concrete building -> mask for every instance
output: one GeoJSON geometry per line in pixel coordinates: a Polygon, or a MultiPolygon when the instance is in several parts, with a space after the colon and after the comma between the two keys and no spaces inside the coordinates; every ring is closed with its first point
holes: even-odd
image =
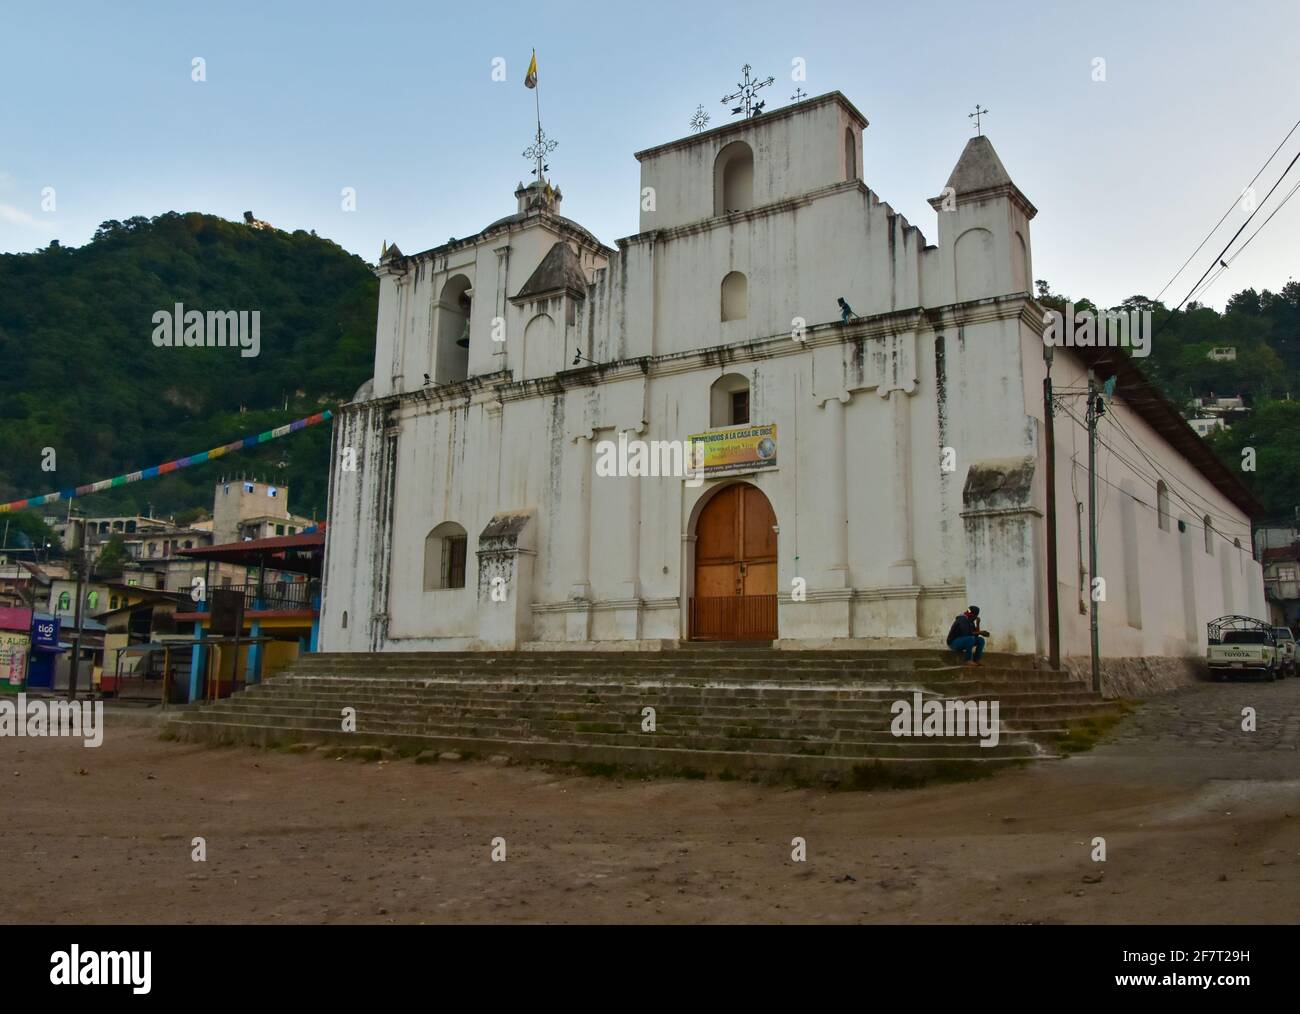
{"type": "Polygon", "coordinates": [[[289,487],[255,480],[235,479],[217,482],[214,493],[214,502],[210,544],[225,544],[246,539],[268,538],[267,531],[274,535],[276,525],[287,528],[280,535],[288,534],[287,527],[293,527],[298,532],[313,524],[312,520],[291,515],[288,509],[289,487]]]}
{"type": "Polygon", "coordinates": [[[1200,436],[1204,438],[1214,431],[1226,428],[1224,421],[1221,417],[1194,417],[1187,420],[1192,429],[1200,436]]]}
{"type": "MultiPolygon", "coordinates": [[[[655,647],[689,638],[777,640],[781,646],[937,643],[968,601],[980,604],[998,650],[1047,654],[1050,637],[1047,576],[1044,310],[1032,297],[1031,205],[984,136],[970,139],[945,185],[934,180],[935,243],[870,190],[866,117],[835,92],[641,151],[640,231],[609,248],[560,212],[561,195],[547,183],[518,188],[516,211],[474,235],[409,256],[389,247],[382,258],[374,376],[335,417],[321,640],[322,651],[553,647],[655,647]],[[611,449],[694,439],[708,449],[703,474],[605,475],[611,449]]],[[[1118,380],[1102,429],[1099,511],[1102,645],[1107,656],[1193,655],[1203,650],[1205,621],[1224,612],[1264,610],[1261,570],[1249,549],[1253,499],[1119,349],[1056,348],[1052,374],[1059,391],[1085,385],[1088,367],[1118,380]]],[[[1060,640],[1066,656],[1088,652],[1084,399],[1066,394],[1054,419],[1060,640]]]]}
{"type": "Polygon", "coordinates": [[[1270,608],[1270,617],[1275,624],[1290,627],[1294,630],[1300,627],[1300,542],[1293,542],[1289,545],[1265,549],[1262,554],[1263,574],[1267,600],[1270,608]]]}

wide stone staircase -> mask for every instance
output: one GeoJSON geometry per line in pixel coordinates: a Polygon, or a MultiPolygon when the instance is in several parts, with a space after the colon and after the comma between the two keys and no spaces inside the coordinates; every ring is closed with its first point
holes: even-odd
{"type": "Polygon", "coordinates": [[[959,667],[954,654],[938,650],[882,651],[781,651],[749,645],[714,645],[641,652],[451,652],[306,655],[276,676],[217,703],[176,708],[166,723],[169,734],[182,739],[267,745],[314,744],[325,750],[373,747],[423,759],[468,755],[577,764],[605,770],[647,769],[680,774],[749,777],[761,774],[835,783],[895,783],[947,774],[959,776],[1056,754],[1052,746],[1077,723],[1112,713],[1115,707],[1063,672],[1038,668],[1031,657],[986,654],[983,668],[959,667]],[[894,701],[914,702],[916,692],[923,700],[998,701],[1000,722],[998,745],[981,747],[978,736],[895,736],[891,731],[894,701]],[[355,709],[355,731],[343,731],[344,709],[355,709]],[[653,731],[647,731],[648,710],[653,708],[653,731]]]}

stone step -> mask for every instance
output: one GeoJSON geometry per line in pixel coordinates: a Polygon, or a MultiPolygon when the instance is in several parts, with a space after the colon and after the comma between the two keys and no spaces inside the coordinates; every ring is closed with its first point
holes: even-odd
{"type": "Polygon", "coordinates": [[[251,700],[285,695],[304,696],[354,707],[375,703],[398,703],[412,707],[428,704],[457,704],[469,707],[492,707],[539,700],[566,705],[618,704],[631,708],[646,706],[706,707],[751,705],[758,707],[806,707],[843,708],[857,705],[890,707],[897,700],[911,701],[919,691],[923,700],[998,701],[1001,711],[1052,705],[1097,703],[1096,696],[1080,691],[1058,693],[1034,692],[976,692],[963,695],[950,695],[912,689],[856,692],[840,689],[767,693],[750,689],[703,688],[694,692],[678,688],[632,687],[574,688],[563,684],[552,688],[522,687],[510,690],[493,685],[461,685],[447,684],[416,688],[410,686],[379,693],[364,685],[346,683],[326,687],[275,680],[247,690],[251,700]]]}
{"type": "MultiPolygon", "coordinates": [[[[649,651],[591,650],[585,647],[579,650],[523,651],[365,651],[318,651],[311,656],[312,662],[335,662],[339,660],[398,659],[415,660],[448,659],[457,661],[486,662],[505,660],[593,660],[635,663],[658,659],[709,659],[739,655],[746,659],[776,658],[796,663],[806,660],[835,660],[839,662],[931,662],[935,660],[951,661],[960,657],[956,652],[934,647],[880,650],[868,649],[752,649],[739,653],[729,650],[704,651],[697,649],[667,649],[649,651]]],[[[1035,656],[985,650],[983,662],[1035,668],[1041,663],[1035,656]]]]}
{"type": "MultiPolygon", "coordinates": [[[[652,770],[672,774],[760,775],[792,776],[838,784],[860,784],[862,779],[893,778],[918,779],[989,770],[1023,763],[1026,758],[993,756],[958,759],[910,754],[906,756],[863,759],[736,750],[718,751],[540,741],[516,741],[487,738],[389,735],[382,744],[406,751],[452,751],[480,755],[505,755],[517,760],[599,765],[619,770],[652,770]]],[[[181,738],[221,743],[246,743],[269,746],[302,738],[286,736],[286,731],[278,726],[221,722],[173,724],[173,728],[181,738]]],[[[340,747],[358,746],[356,734],[320,730],[312,733],[310,741],[340,747]]]]}
{"type": "MultiPolygon", "coordinates": [[[[573,729],[563,731],[561,742],[603,746],[633,745],[657,749],[686,749],[702,752],[744,750],[748,752],[789,753],[862,759],[916,755],[937,758],[975,758],[987,755],[1034,757],[1040,753],[1033,740],[1000,737],[997,746],[981,747],[977,737],[893,737],[888,735],[859,739],[805,739],[700,734],[676,735],[670,731],[651,733],[573,729]]],[[[555,741],[555,737],[531,730],[503,730],[474,721],[448,723],[376,722],[344,735],[351,736],[357,745],[389,742],[394,737],[498,739],[515,742],[555,741]]],[[[337,722],[324,722],[292,715],[260,713],[253,724],[281,729],[299,738],[317,739],[320,734],[340,731],[337,722]]],[[[184,725],[222,724],[220,716],[195,716],[184,725]]]]}
{"type": "MultiPolygon", "coordinates": [[[[503,666],[635,669],[680,666],[684,668],[707,669],[741,666],[759,668],[766,666],[786,669],[813,668],[907,669],[958,668],[961,660],[955,653],[934,651],[865,653],[845,651],[804,652],[778,651],[739,654],[668,651],[650,652],[507,652],[495,653],[453,652],[397,652],[362,654],[336,653],[317,653],[301,658],[297,664],[312,667],[412,667],[503,666]]],[[[983,668],[1006,668],[1020,670],[1055,671],[1040,668],[1037,660],[1027,656],[987,653],[983,660],[983,668]]]]}
{"type": "MultiPolygon", "coordinates": [[[[472,735],[515,733],[521,737],[571,738],[585,734],[643,737],[688,736],[703,739],[714,737],[733,742],[740,740],[770,740],[848,744],[895,744],[909,737],[894,737],[888,724],[825,725],[821,727],[772,723],[765,719],[752,722],[727,722],[720,720],[704,723],[689,723],[674,719],[659,723],[655,733],[642,733],[640,720],[627,721],[617,716],[578,716],[572,719],[537,718],[528,719],[494,715],[412,715],[360,712],[356,716],[356,729],[362,736],[385,728],[403,732],[472,731],[472,735]]],[[[187,718],[196,722],[218,715],[255,722],[272,718],[319,728],[342,728],[338,715],[323,714],[310,708],[278,706],[217,711],[214,707],[187,718]]],[[[999,725],[1000,742],[1032,742],[1040,732],[1061,732],[1062,723],[1047,724],[1031,736],[1030,732],[999,725]]]]}
{"type": "Polygon", "coordinates": [[[699,658],[609,657],[597,659],[575,656],[552,660],[532,658],[494,659],[403,658],[390,656],[375,658],[305,658],[297,663],[302,669],[339,670],[364,674],[373,671],[479,671],[502,670],[574,672],[599,671],[619,673],[668,670],[688,672],[722,672],[731,670],[796,672],[822,670],[830,672],[860,671],[864,672],[959,671],[968,672],[997,671],[1064,675],[1063,671],[1017,665],[1008,661],[989,661],[978,667],[964,666],[950,658],[922,660],[854,659],[798,659],[773,656],[759,659],[730,658],[704,659],[699,658]]]}
{"type": "Polygon", "coordinates": [[[314,742],[350,746],[504,754],[510,757],[722,772],[775,771],[850,781],[881,764],[917,765],[899,770],[926,771],[925,765],[987,765],[1053,755],[1051,745],[1074,722],[1114,710],[1069,673],[1042,668],[1030,656],[987,656],[984,667],[956,666],[953,654],[928,648],[898,652],[782,652],[760,647],[715,646],[647,652],[410,653],[307,655],[276,676],[215,704],[180,709],[169,717],[169,727],[185,738],[254,742],[314,742]],[[999,743],[980,747],[979,737],[893,736],[893,704],[918,694],[925,701],[998,701],[999,743]],[[356,708],[358,732],[342,732],[342,708],[356,708]],[[655,707],[657,732],[641,732],[642,708],[655,707]]]}
{"type": "Polygon", "coordinates": [[[495,685],[513,690],[522,687],[548,692],[566,686],[598,689],[606,687],[661,687],[687,690],[701,688],[743,688],[766,692],[787,690],[791,692],[813,692],[825,690],[872,690],[888,692],[911,688],[921,689],[931,687],[953,696],[962,691],[983,689],[1010,693],[1031,690],[1052,693],[1066,692],[1093,693],[1086,684],[1077,680],[962,679],[958,680],[932,679],[916,674],[907,674],[897,678],[870,678],[811,680],[750,680],[744,677],[704,677],[678,678],[645,675],[625,678],[581,676],[540,678],[530,674],[494,674],[474,673],[462,675],[428,674],[393,676],[352,676],[333,674],[307,674],[285,669],[264,682],[288,681],[311,682],[323,688],[341,683],[390,689],[404,687],[495,685]]]}
{"type": "MultiPolygon", "coordinates": [[[[590,712],[594,710],[639,716],[643,707],[652,705],[660,713],[723,715],[736,718],[781,715],[797,720],[831,719],[849,721],[873,719],[883,721],[891,719],[893,697],[880,700],[863,699],[813,698],[797,702],[767,701],[760,703],[729,701],[678,700],[637,694],[632,696],[606,695],[594,700],[584,696],[514,696],[505,698],[470,695],[419,696],[371,695],[341,691],[335,694],[319,694],[299,688],[255,689],[233,698],[233,706],[256,707],[264,703],[314,706],[338,715],[340,709],[413,711],[418,710],[510,712],[590,712]]],[[[1043,696],[1042,702],[1021,701],[999,702],[999,715],[1005,720],[1063,715],[1083,717],[1098,711],[1114,710],[1111,703],[1090,698],[1056,698],[1043,696]]],[[[931,695],[925,700],[945,700],[931,695]]]]}

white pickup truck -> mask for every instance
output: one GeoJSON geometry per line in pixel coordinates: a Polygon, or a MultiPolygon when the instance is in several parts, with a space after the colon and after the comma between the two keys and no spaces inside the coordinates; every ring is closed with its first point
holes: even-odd
{"type": "Polygon", "coordinates": [[[1217,680],[1224,680],[1235,675],[1257,675],[1269,680],[1283,678],[1286,662],[1280,657],[1275,630],[1271,625],[1251,617],[1237,616],[1223,616],[1208,624],[1207,662],[1211,676],[1217,680]]]}
{"type": "Polygon", "coordinates": [[[1287,626],[1274,627],[1275,639],[1277,644],[1279,664],[1283,675],[1294,677],[1297,675],[1297,643],[1293,633],[1287,626]]]}

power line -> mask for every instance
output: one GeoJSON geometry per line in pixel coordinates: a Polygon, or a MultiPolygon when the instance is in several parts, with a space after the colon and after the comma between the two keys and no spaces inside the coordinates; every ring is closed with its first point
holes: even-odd
{"type": "MultiPolygon", "coordinates": [[[[1234,198],[1227,210],[1174,275],[1159,292],[1155,298],[1156,303],[1200,251],[1238,204],[1238,199],[1234,198]]],[[[1252,186],[1295,131],[1300,125],[1299,119],[1290,130],[1243,190],[1243,193],[1252,186]]]]}
{"type": "MultiPolygon", "coordinates": [[[[1243,532],[1223,532],[1213,526],[1208,527],[1191,521],[1179,521],[1186,528],[1192,528],[1203,532],[1208,531],[1220,537],[1227,545],[1244,551],[1246,547],[1233,543],[1228,542],[1228,535],[1239,536],[1248,534],[1243,532]]],[[[1135,494],[1112,482],[1099,476],[1098,480],[1115,489],[1122,495],[1127,497],[1137,504],[1149,510],[1159,512],[1158,505],[1152,505],[1135,494]]],[[[1086,466],[1071,457],[1071,462],[1077,470],[1086,471],[1086,466]]]]}
{"type": "MultiPolygon", "coordinates": [[[[1236,523],[1239,519],[1219,512],[1213,509],[1209,501],[1204,499],[1189,485],[1171,475],[1167,475],[1159,464],[1151,457],[1113,413],[1106,413],[1106,417],[1143,457],[1159,478],[1183,487],[1201,502],[1193,504],[1175,490],[1176,494],[1186,507],[1199,514],[1203,511],[1219,519],[1236,523]]],[[[1151,476],[1142,471],[1138,465],[1123,455],[1112,445],[1102,438],[1103,445],[1147,481],[1154,484],[1151,476]]],[[[1077,423],[1086,427],[1086,423],[1067,407],[1063,405],[1062,409],[1077,423]]],[[[1133,400],[1121,395],[1126,404],[1134,404],[1133,400]]]]}
{"type": "MultiPolygon", "coordinates": [[[[1155,492],[1159,494],[1159,482],[1128,458],[1122,454],[1110,443],[1099,435],[1098,440],[1107,450],[1130,468],[1136,476],[1152,487],[1155,492]]],[[[1201,516],[1205,506],[1190,503],[1176,488],[1172,488],[1166,481],[1165,486],[1193,515],[1201,516]]],[[[1233,529],[1222,531],[1211,524],[1209,530],[1219,535],[1227,543],[1227,535],[1249,537],[1249,532],[1233,529]]],[[[1236,524],[1240,523],[1239,519],[1217,513],[1211,510],[1205,514],[1236,524]]],[[[1083,426],[1087,425],[1072,412],[1065,408],[1066,413],[1077,423],[1083,426]]],[[[1152,467],[1161,479],[1168,478],[1155,463],[1151,462],[1152,467]]],[[[1117,488],[1108,479],[1098,476],[1100,480],[1107,485],[1117,488]]],[[[1192,527],[1205,530],[1206,526],[1192,523],[1192,527]]],[[[1107,412],[1106,416],[1115,422],[1114,416],[1107,412]]],[[[1121,491],[1137,500],[1137,498],[1121,489],[1121,491]]],[[[1142,449],[1138,447],[1139,452],[1146,456],[1142,449]]],[[[1145,501],[1138,501],[1145,505],[1145,501]]]]}
{"type": "Polygon", "coordinates": [[[1282,209],[1289,200],[1300,188],[1300,182],[1297,182],[1255,232],[1251,234],[1238,250],[1228,258],[1227,263],[1231,265],[1267,225],[1272,218],[1282,209]]]}
{"type": "MultiPolygon", "coordinates": [[[[1143,457],[1159,477],[1169,483],[1174,483],[1186,489],[1190,495],[1198,500],[1200,504],[1193,504],[1181,495],[1176,493],[1186,506],[1198,513],[1203,510],[1214,517],[1235,523],[1238,519],[1213,510],[1210,502],[1202,497],[1188,484],[1171,475],[1167,475],[1141,446],[1118,419],[1112,415],[1109,420],[1143,457]]],[[[1132,462],[1127,462],[1133,467],[1132,462]]]]}
{"type": "Polygon", "coordinates": [[[1266,227],[1268,223],[1300,188],[1300,182],[1297,182],[1265,220],[1226,261],[1221,263],[1218,270],[1199,287],[1194,294],[1198,301],[1213,285],[1218,279],[1246,249],[1256,236],[1266,227]]]}
{"type": "Polygon", "coordinates": [[[1216,265],[1220,264],[1225,254],[1270,197],[1300,158],[1299,150],[1260,203],[1251,213],[1228,242],[1211,265],[1200,277],[1184,299],[1170,312],[1170,317],[1182,307],[1216,265]]]}

